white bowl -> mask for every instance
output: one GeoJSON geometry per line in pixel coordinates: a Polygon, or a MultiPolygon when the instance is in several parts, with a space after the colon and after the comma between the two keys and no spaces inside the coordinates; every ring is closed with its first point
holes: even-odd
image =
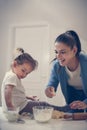
{"type": "Polygon", "coordinates": [[[34,119],[39,122],[47,122],[51,119],[53,110],[53,107],[45,106],[35,106],[34,105],[33,110],[34,119]]]}
{"type": "Polygon", "coordinates": [[[18,112],[16,111],[12,111],[10,110],[6,112],[5,115],[9,122],[16,122],[18,120],[19,116],[18,112]]]}

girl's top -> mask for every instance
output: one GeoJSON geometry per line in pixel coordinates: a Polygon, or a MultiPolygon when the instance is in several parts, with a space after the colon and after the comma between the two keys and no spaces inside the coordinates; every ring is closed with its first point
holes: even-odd
{"type": "Polygon", "coordinates": [[[12,97],[12,101],[15,107],[18,108],[19,108],[19,110],[23,109],[27,104],[27,100],[25,95],[25,91],[20,79],[18,78],[16,74],[11,71],[13,70],[11,70],[7,72],[2,83],[2,87],[1,92],[2,90],[1,94],[2,100],[2,107],[4,112],[8,111],[7,110],[7,108],[5,100],[5,91],[6,85],[13,85],[14,87],[13,86],[12,97]]]}

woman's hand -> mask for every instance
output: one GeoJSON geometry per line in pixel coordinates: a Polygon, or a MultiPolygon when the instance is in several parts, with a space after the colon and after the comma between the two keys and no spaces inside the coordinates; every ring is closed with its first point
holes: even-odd
{"type": "Polygon", "coordinates": [[[70,104],[70,108],[73,109],[86,109],[87,108],[87,104],[82,101],[74,101],[70,104]]]}
{"type": "Polygon", "coordinates": [[[56,94],[54,88],[55,87],[48,87],[47,89],[46,87],[45,93],[47,97],[51,98],[55,96],[56,94]]]}

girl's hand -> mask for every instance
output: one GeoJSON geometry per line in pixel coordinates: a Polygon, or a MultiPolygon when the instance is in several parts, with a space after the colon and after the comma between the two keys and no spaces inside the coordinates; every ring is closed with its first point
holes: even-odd
{"type": "Polygon", "coordinates": [[[82,101],[74,101],[70,104],[70,108],[73,109],[86,109],[87,108],[87,104],[82,101]]]}
{"type": "Polygon", "coordinates": [[[7,107],[8,109],[8,111],[16,111],[17,108],[13,105],[9,105],[11,106],[7,107]]]}
{"type": "Polygon", "coordinates": [[[30,97],[26,96],[27,99],[34,101],[39,101],[39,97],[38,99],[37,96],[34,96],[30,97]]]}
{"type": "Polygon", "coordinates": [[[50,88],[46,88],[45,93],[47,97],[51,98],[55,96],[56,94],[54,88],[55,87],[48,87],[50,88]]]}

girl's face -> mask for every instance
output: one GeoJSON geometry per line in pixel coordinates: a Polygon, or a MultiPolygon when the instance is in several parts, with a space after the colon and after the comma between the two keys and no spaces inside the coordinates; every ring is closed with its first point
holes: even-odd
{"type": "Polygon", "coordinates": [[[68,46],[63,43],[55,43],[55,49],[56,57],[58,60],[61,66],[67,66],[73,63],[73,62],[76,57],[77,48],[75,47],[74,46],[72,50],[69,46],[68,46]]]}
{"type": "Polygon", "coordinates": [[[17,64],[17,62],[15,62],[14,65],[13,69],[14,73],[18,76],[19,79],[25,78],[29,73],[33,71],[31,64],[27,63],[23,63],[22,65],[17,64]]]}

